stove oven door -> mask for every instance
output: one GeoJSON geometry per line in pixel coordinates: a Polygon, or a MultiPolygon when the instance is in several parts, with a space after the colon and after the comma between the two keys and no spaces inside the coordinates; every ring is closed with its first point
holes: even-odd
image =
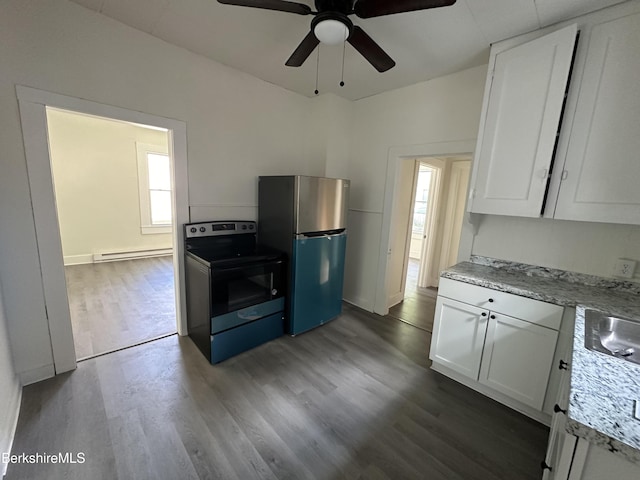
{"type": "Polygon", "coordinates": [[[235,266],[211,267],[211,316],[215,317],[283,297],[285,293],[283,259],[235,266]]]}

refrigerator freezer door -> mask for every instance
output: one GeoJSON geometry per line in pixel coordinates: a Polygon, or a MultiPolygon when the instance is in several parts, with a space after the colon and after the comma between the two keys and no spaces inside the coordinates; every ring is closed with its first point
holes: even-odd
{"type": "Polygon", "coordinates": [[[341,313],[345,251],[346,247],[346,233],[342,234],[298,239],[294,240],[293,279],[289,325],[289,333],[294,335],[304,332],[322,324],[336,317],[341,313]]]}
{"type": "Polygon", "coordinates": [[[296,233],[318,232],[342,229],[346,227],[350,180],[314,177],[298,176],[296,180],[295,197],[296,233]]]}

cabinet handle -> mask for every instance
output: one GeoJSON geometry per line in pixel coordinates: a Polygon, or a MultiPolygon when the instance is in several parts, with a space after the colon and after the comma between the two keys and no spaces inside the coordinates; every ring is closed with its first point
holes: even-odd
{"type": "Polygon", "coordinates": [[[494,300],[493,298],[489,298],[488,300],[491,304],[492,302],[493,304],[494,300]]]}
{"type": "Polygon", "coordinates": [[[568,363],[564,361],[561,359],[559,362],[558,368],[561,370],[567,370],[568,363]]]}
{"type": "Polygon", "coordinates": [[[490,319],[494,319],[497,317],[494,315],[490,315],[490,319]]]}
{"type": "Polygon", "coordinates": [[[552,467],[546,464],[546,461],[543,460],[540,465],[543,471],[549,469],[547,470],[552,471],[552,467]]]}
{"type": "Polygon", "coordinates": [[[567,411],[566,409],[562,409],[558,404],[555,404],[553,410],[555,413],[559,413],[560,412],[566,415],[567,411]]]}
{"type": "Polygon", "coordinates": [[[482,317],[486,317],[487,315],[487,313],[486,312],[482,312],[481,315],[482,317]]]}

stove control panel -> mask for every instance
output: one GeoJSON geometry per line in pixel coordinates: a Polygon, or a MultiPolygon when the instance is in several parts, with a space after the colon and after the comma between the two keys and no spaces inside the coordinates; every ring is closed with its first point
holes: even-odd
{"type": "Polygon", "coordinates": [[[211,221],[207,222],[201,222],[189,224],[185,224],[185,234],[186,238],[203,237],[227,235],[239,234],[256,233],[257,229],[257,226],[256,222],[250,221],[211,221]]]}

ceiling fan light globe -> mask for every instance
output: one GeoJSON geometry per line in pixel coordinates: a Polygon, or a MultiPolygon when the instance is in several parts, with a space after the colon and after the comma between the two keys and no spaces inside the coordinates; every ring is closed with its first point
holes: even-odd
{"type": "Polygon", "coordinates": [[[319,22],[314,28],[314,33],[317,39],[322,43],[328,45],[336,45],[345,42],[349,35],[349,29],[345,24],[337,20],[332,19],[328,19],[319,22]]]}

